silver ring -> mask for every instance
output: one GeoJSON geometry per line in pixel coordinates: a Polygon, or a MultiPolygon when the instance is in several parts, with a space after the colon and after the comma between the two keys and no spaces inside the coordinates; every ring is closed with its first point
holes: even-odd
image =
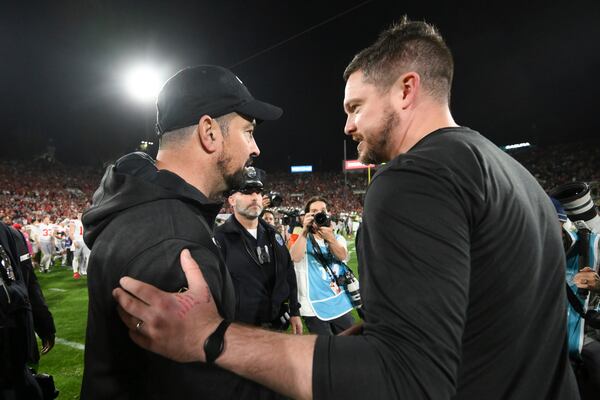
{"type": "Polygon", "coordinates": [[[136,330],[139,331],[141,330],[144,323],[144,321],[140,320],[136,325],[136,330]]]}

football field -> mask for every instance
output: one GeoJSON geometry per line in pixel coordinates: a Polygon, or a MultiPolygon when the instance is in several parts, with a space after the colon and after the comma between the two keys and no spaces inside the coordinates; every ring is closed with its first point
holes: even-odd
{"type": "MultiPolygon", "coordinates": [[[[87,314],[87,279],[73,280],[71,268],[55,267],[49,274],[36,273],[48,305],[53,315],[56,327],[56,343],[51,352],[40,358],[39,372],[53,375],[56,387],[60,392],[59,399],[79,399],[80,390],[83,371],[83,360],[87,314]]],[[[348,249],[350,253],[349,265],[357,275],[355,247],[353,240],[348,240],[348,249]]],[[[359,320],[354,310],[355,320],[359,320]]]]}

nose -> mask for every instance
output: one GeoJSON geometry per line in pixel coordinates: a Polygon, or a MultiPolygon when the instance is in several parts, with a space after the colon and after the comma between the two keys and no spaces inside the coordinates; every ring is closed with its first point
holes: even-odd
{"type": "Polygon", "coordinates": [[[346,123],[344,127],[344,131],[346,135],[352,135],[352,133],[356,131],[356,126],[354,118],[353,119],[352,115],[348,115],[347,118],[346,123]]]}
{"type": "Polygon", "coordinates": [[[260,150],[254,138],[252,138],[250,150],[251,150],[251,152],[250,156],[253,157],[258,157],[260,154],[260,150]]]}

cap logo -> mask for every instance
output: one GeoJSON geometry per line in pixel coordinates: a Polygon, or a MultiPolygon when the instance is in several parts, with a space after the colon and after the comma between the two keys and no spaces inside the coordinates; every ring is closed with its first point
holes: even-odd
{"type": "Polygon", "coordinates": [[[248,177],[252,179],[256,178],[257,174],[255,168],[253,167],[247,167],[246,169],[246,173],[248,177]]]}

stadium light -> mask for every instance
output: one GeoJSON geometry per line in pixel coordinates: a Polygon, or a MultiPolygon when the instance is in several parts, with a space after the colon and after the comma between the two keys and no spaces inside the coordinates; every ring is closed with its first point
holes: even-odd
{"type": "Polygon", "coordinates": [[[148,65],[138,65],[129,70],[125,77],[125,83],[127,90],[132,97],[138,101],[147,103],[156,101],[156,98],[161,88],[162,83],[158,71],[154,68],[148,65]]]}

